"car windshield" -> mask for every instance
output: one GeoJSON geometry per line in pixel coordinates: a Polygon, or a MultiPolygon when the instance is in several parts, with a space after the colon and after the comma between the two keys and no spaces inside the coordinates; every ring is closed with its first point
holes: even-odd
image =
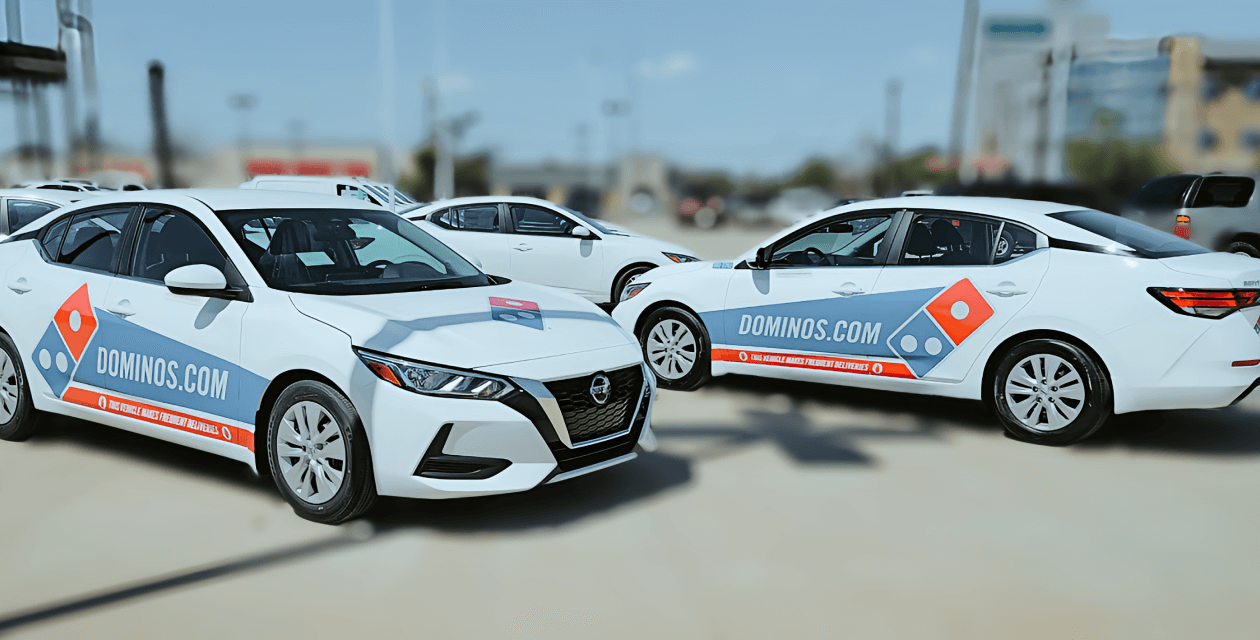
{"type": "Polygon", "coordinates": [[[1047,216],[1086,230],[1122,245],[1140,257],[1155,259],[1207,253],[1211,251],[1194,243],[1125,218],[1095,210],[1079,210],[1051,214],[1047,216]]]}
{"type": "Polygon", "coordinates": [[[288,291],[329,295],[362,295],[491,285],[492,281],[457,253],[404,219],[384,211],[345,209],[270,209],[220,211],[218,215],[271,288],[288,291]]]}
{"type": "Polygon", "coordinates": [[[606,234],[626,235],[608,228],[591,218],[575,210],[559,205],[554,205],[560,209],[576,217],[585,223],[606,234]]]}

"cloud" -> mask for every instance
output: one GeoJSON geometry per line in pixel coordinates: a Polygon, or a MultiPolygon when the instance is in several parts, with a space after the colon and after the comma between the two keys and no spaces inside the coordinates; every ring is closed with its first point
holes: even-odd
{"type": "Polygon", "coordinates": [[[641,77],[654,78],[676,76],[686,74],[694,70],[699,65],[694,55],[688,52],[675,52],[661,58],[644,60],[637,65],[637,72],[641,77]]]}

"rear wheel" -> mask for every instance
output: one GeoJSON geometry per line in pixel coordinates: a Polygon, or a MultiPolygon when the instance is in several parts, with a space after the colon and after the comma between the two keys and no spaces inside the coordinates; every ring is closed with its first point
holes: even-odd
{"type": "Polygon", "coordinates": [[[1260,258],[1260,249],[1253,245],[1247,242],[1242,242],[1240,241],[1231,243],[1227,248],[1227,252],[1256,258],[1260,258]]]}
{"type": "Polygon", "coordinates": [[[271,412],[266,442],[269,466],[278,489],[300,517],[320,523],[336,524],[352,519],[370,508],[376,497],[370,454],[365,433],[357,412],[344,396],[328,385],[314,381],[304,381],[292,384],[282,392],[271,412]]]}
{"type": "Polygon", "coordinates": [[[1111,415],[1112,403],[1111,385],[1100,365],[1087,353],[1075,345],[1060,340],[1036,339],[1016,345],[1000,361],[990,381],[994,408],[1004,427],[1013,437],[1028,442],[1050,445],[1068,445],[1087,438],[1103,426],[1111,415]]]}
{"type": "Polygon", "coordinates": [[[652,312],[645,321],[640,337],[646,361],[653,370],[661,387],[676,390],[692,390],[699,387],[708,379],[710,372],[710,351],[709,340],[701,322],[695,315],[684,309],[676,307],[663,307],[652,312]]]}
{"type": "Polygon", "coordinates": [[[21,441],[30,437],[35,431],[38,413],[34,408],[19,353],[16,346],[7,334],[0,333],[0,440],[13,441],[21,441]]]}

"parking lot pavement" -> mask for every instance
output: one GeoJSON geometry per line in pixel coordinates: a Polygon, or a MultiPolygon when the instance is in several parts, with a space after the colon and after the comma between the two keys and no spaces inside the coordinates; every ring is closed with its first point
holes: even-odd
{"type": "Polygon", "coordinates": [[[244,637],[599,637],[1252,638],[1260,626],[1260,482],[1260,396],[1220,411],[1182,411],[1127,417],[1101,437],[1071,448],[1038,447],[1010,441],[979,403],[746,378],[728,378],[694,393],[661,392],[654,419],[661,448],[622,466],[523,494],[444,502],[384,500],[362,522],[330,528],[299,520],[264,481],[239,464],[124,432],[71,420],[53,419],[31,442],[0,444],[0,635],[25,638],[244,637]]]}

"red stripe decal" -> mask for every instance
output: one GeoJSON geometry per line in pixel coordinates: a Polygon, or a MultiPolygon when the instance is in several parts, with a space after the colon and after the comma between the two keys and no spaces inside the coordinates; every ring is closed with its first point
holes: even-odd
{"type": "Polygon", "coordinates": [[[66,390],[62,397],[65,401],[75,404],[211,438],[254,450],[254,434],[244,429],[157,407],[78,388],[71,387],[66,390]]]}
{"type": "Polygon", "coordinates": [[[539,311],[540,309],[538,304],[534,302],[496,297],[491,296],[489,300],[490,305],[494,307],[498,307],[529,311],[539,311]]]}
{"type": "Polygon", "coordinates": [[[713,349],[711,353],[712,360],[774,366],[835,371],[878,376],[915,379],[914,375],[905,364],[897,362],[887,362],[837,357],[793,354],[730,349],[713,349]]]}

